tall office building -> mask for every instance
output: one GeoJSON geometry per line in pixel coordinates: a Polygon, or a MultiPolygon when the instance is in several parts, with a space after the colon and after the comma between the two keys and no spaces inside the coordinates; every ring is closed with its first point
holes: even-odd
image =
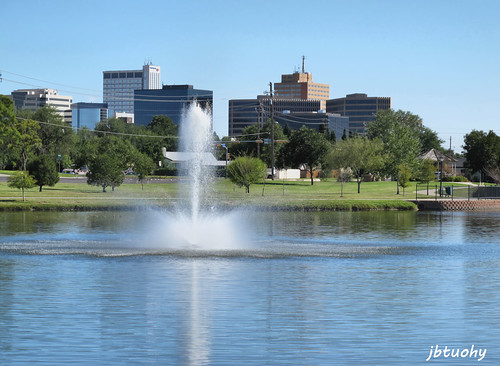
{"type": "Polygon", "coordinates": [[[134,113],[134,90],[162,89],[161,80],[160,67],[149,64],[143,66],[142,70],[125,70],[103,71],[103,102],[108,104],[109,111],[120,113],[118,112],[134,113]]]}
{"type": "Polygon", "coordinates": [[[72,97],[58,94],[58,90],[47,88],[42,89],[22,89],[14,90],[11,94],[16,109],[35,110],[46,105],[49,105],[55,108],[58,113],[63,119],[63,121],[69,124],[72,122],[71,111],[72,97]]]}
{"type": "Polygon", "coordinates": [[[342,98],[338,98],[326,101],[326,111],[329,113],[337,113],[343,116],[349,117],[349,131],[352,133],[365,134],[366,125],[375,119],[375,114],[380,110],[387,110],[391,108],[391,97],[368,97],[367,94],[357,93],[355,94],[350,94],[342,98]]]}
{"type": "Polygon", "coordinates": [[[213,91],[207,90],[194,89],[192,85],[164,85],[162,89],[152,90],[135,90],[134,99],[135,125],[148,125],[155,115],[164,115],[170,117],[175,124],[180,125],[183,114],[189,104],[195,101],[204,109],[212,111],[213,101],[213,91]]]}
{"type": "Polygon", "coordinates": [[[283,74],[281,78],[281,83],[274,83],[274,92],[277,98],[284,99],[322,100],[321,109],[325,109],[325,101],[329,99],[329,84],[322,84],[313,82],[312,74],[305,71],[305,57],[303,57],[302,66],[302,72],[295,72],[292,74],[283,74]]]}

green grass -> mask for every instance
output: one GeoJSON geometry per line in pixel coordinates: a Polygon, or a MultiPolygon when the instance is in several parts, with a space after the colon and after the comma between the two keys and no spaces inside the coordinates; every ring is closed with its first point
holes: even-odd
{"type": "MultiPolygon", "coordinates": [[[[223,207],[253,207],[265,210],[346,210],[415,209],[415,205],[405,201],[414,198],[414,189],[408,188],[405,195],[396,195],[396,182],[366,182],[361,184],[361,194],[357,193],[357,182],[345,183],[341,198],[341,184],[332,180],[317,182],[311,187],[309,180],[293,182],[268,181],[264,184],[251,185],[249,194],[242,188],[237,187],[227,180],[221,178],[206,192],[207,204],[214,201],[223,207]]],[[[145,183],[143,191],[140,184],[124,184],[116,188],[114,193],[109,186],[106,193],[102,193],[102,188],[91,186],[80,183],[59,183],[52,187],[43,187],[42,193],[38,191],[38,187],[26,191],[26,202],[22,202],[22,195],[20,190],[9,188],[6,183],[0,183],[0,210],[78,210],[131,209],[145,205],[171,206],[187,195],[181,193],[188,190],[189,186],[186,182],[176,183],[145,183]]]]}

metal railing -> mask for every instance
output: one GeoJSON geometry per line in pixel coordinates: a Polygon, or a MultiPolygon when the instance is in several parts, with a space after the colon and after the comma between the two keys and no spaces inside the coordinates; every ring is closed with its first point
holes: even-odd
{"type": "Polygon", "coordinates": [[[500,199],[500,186],[490,186],[452,185],[446,181],[441,184],[437,183],[428,184],[426,183],[417,183],[416,186],[415,197],[416,201],[425,199],[427,200],[432,199],[436,200],[441,199],[452,199],[450,200],[459,199],[475,200],[486,199],[500,199]]]}

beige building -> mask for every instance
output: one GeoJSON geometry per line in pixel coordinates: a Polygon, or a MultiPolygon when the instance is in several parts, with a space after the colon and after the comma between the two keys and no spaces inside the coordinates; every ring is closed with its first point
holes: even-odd
{"type": "Polygon", "coordinates": [[[329,98],[330,92],[328,84],[315,83],[311,73],[305,71],[305,65],[303,57],[302,72],[295,72],[292,74],[283,74],[281,78],[281,83],[274,83],[274,90],[276,97],[283,99],[321,100],[321,109],[326,109],[326,102],[329,98]]]}
{"type": "Polygon", "coordinates": [[[56,110],[66,123],[71,124],[72,122],[72,113],[71,111],[72,97],[58,94],[58,90],[47,88],[42,89],[22,89],[16,90],[11,93],[16,109],[35,110],[46,105],[49,105],[55,108],[56,110]]]}

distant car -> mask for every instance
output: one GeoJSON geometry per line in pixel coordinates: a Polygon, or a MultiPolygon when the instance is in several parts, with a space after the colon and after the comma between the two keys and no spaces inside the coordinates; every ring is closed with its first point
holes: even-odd
{"type": "Polygon", "coordinates": [[[74,169],[63,169],[62,172],[62,174],[75,174],[74,169]]]}

